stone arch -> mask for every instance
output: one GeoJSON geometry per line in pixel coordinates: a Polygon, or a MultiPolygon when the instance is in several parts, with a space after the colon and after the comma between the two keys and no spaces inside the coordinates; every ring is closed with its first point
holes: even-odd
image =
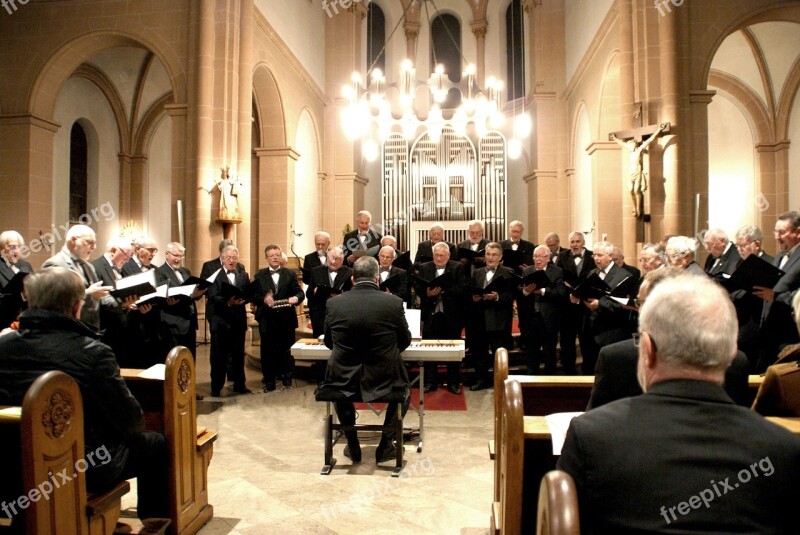
{"type": "Polygon", "coordinates": [[[180,60],[175,52],[165,45],[145,39],[140,36],[136,37],[119,32],[97,31],[82,35],[57,47],[55,52],[46,60],[36,76],[30,91],[27,107],[31,114],[40,117],[51,117],[59,90],[64,81],[89,57],[99,51],[109,48],[124,46],[143,48],[154,53],[162,63],[167,73],[175,100],[184,102],[186,99],[185,74],[182,70],[180,60]]]}
{"type": "Polygon", "coordinates": [[[737,104],[751,124],[758,137],[755,143],[766,143],[773,142],[776,138],[769,112],[761,99],[752,89],[735,77],[723,72],[712,69],[709,74],[709,86],[728,96],[731,101],[737,104]]]}
{"type": "Polygon", "coordinates": [[[110,106],[114,115],[117,126],[120,146],[119,151],[125,154],[129,153],[129,137],[127,132],[128,122],[122,98],[113,83],[104,72],[93,65],[87,63],[83,63],[74,70],[72,76],[83,78],[93,83],[103,94],[110,106]]]}
{"type": "Polygon", "coordinates": [[[259,137],[261,141],[261,147],[287,147],[287,128],[283,100],[276,80],[269,67],[264,62],[255,66],[253,76],[253,97],[257,112],[257,116],[260,121],[259,128],[259,137]]]}
{"type": "Polygon", "coordinates": [[[598,102],[596,118],[597,122],[597,130],[595,134],[595,139],[603,141],[607,140],[607,133],[621,129],[620,118],[621,118],[620,107],[620,93],[619,50],[615,50],[609,56],[607,60],[598,94],[598,102]]]}
{"type": "Polygon", "coordinates": [[[776,123],[775,128],[775,136],[776,140],[783,140],[788,138],[788,134],[792,113],[793,105],[797,94],[800,89],[800,57],[798,57],[790,70],[786,80],[779,100],[776,107],[775,119],[776,123]]]}

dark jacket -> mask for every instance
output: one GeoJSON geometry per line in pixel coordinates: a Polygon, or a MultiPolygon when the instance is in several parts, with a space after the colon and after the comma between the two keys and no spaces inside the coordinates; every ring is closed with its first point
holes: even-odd
{"type": "Polygon", "coordinates": [[[396,388],[409,388],[409,380],[400,354],[410,344],[411,338],[401,299],[380,291],[373,282],[355,284],[352,290],[328,301],[325,319],[325,343],[332,351],[329,359],[322,389],[333,389],[343,391],[353,397],[368,402],[386,395],[396,388]]]}

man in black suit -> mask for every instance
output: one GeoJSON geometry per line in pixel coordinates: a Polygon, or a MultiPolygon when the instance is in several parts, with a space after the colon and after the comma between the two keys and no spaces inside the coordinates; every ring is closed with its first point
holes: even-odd
{"type": "MultiPolygon", "coordinates": [[[[419,243],[414,260],[414,266],[418,269],[420,265],[433,260],[433,247],[436,243],[443,242],[444,238],[444,228],[442,224],[437,222],[430,226],[428,235],[429,239],[419,243]]],[[[451,258],[456,258],[456,252],[455,245],[448,242],[444,242],[448,247],[451,258]]]]}
{"type": "Polygon", "coordinates": [[[518,220],[513,220],[509,226],[509,238],[500,242],[504,252],[504,265],[511,268],[520,273],[525,269],[533,264],[533,257],[535,245],[531,242],[521,238],[524,231],[524,226],[522,222],[518,220]],[[512,251],[521,255],[521,263],[517,264],[509,264],[508,254],[507,251],[512,251]]]}
{"type": "MultiPolygon", "coordinates": [[[[583,361],[582,370],[583,375],[593,375],[600,347],[632,337],[628,311],[624,309],[621,303],[607,296],[587,299],[582,302],[590,310],[587,319],[587,327],[594,338],[585,350],[581,344],[583,361]]],[[[613,263],[611,255],[614,246],[607,242],[599,242],[594,244],[594,260],[597,267],[590,273],[590,277],[595,274],[613,291],[621,284],[629,285],[631,292],[635,292],[635,284],[630,284],[632,277],[628,271],[617,266],[613,263]]],[[[569,297],[574,304],[578,299],[574,296],[569,297]]],[[[631,295],[619,295],[619,297],[631,297],[631,295]]]]}
{"type": "Polygon", "coordinates": [[[800,437],[733,403],[720,385],[736,350],[736,315],[724,289],[703,277],[683,275],[662,283],[650,294],[640,313],[638,377],[645,394],[613,402],[572,419],[557,467],[571,475],[576,485],[582,525],[593,533],[794,533],[797,527],[796,504],[800,502],[800,437]]]}
{"type": "Polygon", "coordinates": [[[465,267],[467,276],[471,276],[475,269],[486,266],[485,257],[478,257],[470,258],[465,256],[461,249],[467,249],[476,252],[483,251],[490,242],[484,238],[484,225],[482,221],[476,220],[471,220],[468,225],[468,239],[459,243],[457,247],[458,261],[462,263],[465,267]]]}
{"type": "MultiPolygon", "coordinates": [[[[21,250],[24,245],[24,239],[17,231],[9,230],[0,234],[0,290],[6,287],[12,278],[19,273],[29,273],[33,271],[31,265],[25,260],[21,258],[21,250]]],[[[0,331],[16,319],[25,306],[21,291],[14,294],[0,292],[0,331]]]]}
{"type": "MultiPolygon", "coordinates": [[[[588,309],[581,304],[570,301],[566,307],[562,320],[560,332],[560,350],[562,365],[566,375],[576,375],[576,337],[580,342],[582,354],[588,352],[593,345],[592,335],[584,326],[588,309]]],[[[558,267],[562,268],[565,284],[569,284],[573,288],[585,280],[596,266],[594,260],[592,251],[585,249],[585,238],[582,232],[575,231],[569,234],[570,249],[560,254],[556,263],[558,267]]]]}
{"type": "Polygon", "coordinates": [[[800,342],[800,338],[793,322],[791,303],[800,285],[800,212],[790,211],[779,215],[775,227],[775,236],[778,242],[780,251],[772,263],[785,273],[773,288],[756,287],[755,295],[764,300],[761,331],[762,350],[756,372],[760,373],[766,370],[766,367],[774,363],[779,352],[787,345],[800,342]]]}
{"type": "Polygon", "coordinates": [[[280,266],[282,253],[278,245],[266,245],[265,254],[268,267],[258,271],[255,276],[256,288],[254,294],[254,302],[256,306],[255,318],[259,323],[261,363],[265,393],[276,390],[276,378],[280,376],[284,388],[291,388],[294,368],[294,362],[290,349],[295,340],[295,330],[298,325],[295,307],[303,301],[304,295],[294,271],[280,266]]]}
{"type": "Polygon", "coordinates": [[[559,255],[565,253],[570,250],[560,246],[560,238],[558,234],[554,232],[550,232],[545,235],[544,242],[550,251],[551,259],[550,258],[551,263],[557,264],[559,255]]]}
{"type": "Polygon", "coordinates": [[[520,294],[522,303],[518,302],[518,311],[521,305],[531,312],[524,318],[527,323],[523,332],[528,333],[527,347],[529,352],[527,366],[527,374],[538,374],[542,355],[544,355],[544,375],[554,375],[556,371],[556,349],[561,317],[567,301],[567,292],[563,284],[562,269],[550,262],[550,251],[546,245],[540,245],[534,249],[533,260],[534,264],[523,271],[523,277],[537,271],[544,271],[549,282],[543,286],[538,286],[534,283],[522,286],[520,294]]]}
{"type": "MultiPolygon", "coordinates": [[[[102,329],[101,341],[111,347],[121,367],[135,367],[136,363],[131,356],[132,340],[128,331],[128,311],[135,302],[139,296],[130,296],[120,303],[112,295],[106,295],[100,299],[100,325],[102,329]]],[[[104,286],[114,287],[117,280],[122,279],[122,267],[132,255],[132,245],[130,240],[119,237],[115,237],[108,241],[105,253],[91,263],[95,270],[97,276],[102,282],[104,286]]],[[[149,313],[151,305],[144,305],[144,309],[149,313]]]]}
{"type": "Polygon", "coordinates": [[[225,285],[235,286],[239,291],[244,292],[249,282],[249,277],[246,271],[237,268],[239,254],[236,246],[228,245],[222,251],[223,268],[217,275],[213,283],[207,290],[208,303],[206,313],[211,325],[210,371],[211,379],[211,396],[218,397],[225,383],[226,373],[232,376],[234,393],[247,394],[252,392],[246,387],[246,380],[244,368],[245,336],[247,325],[245,305],[245,299],[237,296],[234,292],[226,291],[225,285]],[[230,372],[226,369],[229,361],[231,367],[230,372]]]}
{"type": "MultiPolygon", "coordinates": [[[[223,267],[222,252],[224,248],[231,245],[235,245],[233,241],[229,239],[224,239],[219,242],[218,248],[220,255],[203,263],[201,269],[199,278],[207,279],[215,272],[223,267]]],[[[244,265],[240,263],[237,263],[237,269],[244,270],[244,265]]]]}
{"type": "MultiPolygon", "coordinates": [[[[450,248],[446,242],[439,241],[432,247],[433,261],[421,264],[419,268],[419,279],[416,285],[416,294],[420,297],[421,303],[422,334],[425,339],[461,340],[461,316],[466,305],[465,294],[465,281],[463,267],[457,262],[450,260],[450,248]],[[452,280],[446,288],[438,286],[432,287],[422,281],[432,281],[446,273],[451,273],[452,280]]],[[[461,393],[460,378],[460,362],[447,362],[447,390],[456,395],[461,393]]],[[[425,385],[424,389],[426,393],[435,391],[439,387],[438,364],[434,362],[425,362],[425,385]]]]}
{"type": "Polygon", "coordinates": [[[352,271],[349,267],[343,266],[343,249],[337,246],[329,249],[327,256],[327,265],[314,268],[311,272],[311,278],[307,285],[306,294],[310,320],[312,324],[313,336],[318,337],[323,334],[326,305],[329,298],[350,289],[352,285],[351,277],[352,271]]]}
{"type": "Polygon", "coordinates": [[[723,274],[731,275],[736,268],[741,258],[734,244],[728,239],[727,234],[721,229],[716,228],[706,231],[703,238],[705,247],[709,254],[705,262],[704,271],[710,276],[720,276],[723,274]]]}
{"type": "MultiPolygon", "coordinates": [[[[197,286],[189,296],[176,297],[169,298],[164,306],[160,310],[160,320],[168,327],[171,338],[171,346],[180,345],[187,347],[196,359],[196,342],[198,326],[196,302],[207,290],[197,286]]],[[[184,286],[187,279],[192,276],[188,268],[182,266],[182,262],[185,256],[185,248],[179,242],[171,242],[166,245],[166,262],[157,269],[161,279],[168,282],[169,287],[175,287],[184,286]]]]}
{"type": "Polygon", "coordinates": [[[316,232],[314,239],[315,249],[316,250],[304,256],[303,270],[310,271],[315,268],[327,264],[327,255],[330,245],[330,236],[327,232],[321,231],[316,232]]]}
{"type": "MultiPolygon", "coordinates": [[[[587,410],[599,407],[615,400],[642,394],[642,390],[637,378],[638,347],[633,338],[601,347],[595,370],[595,378],[587,410]]],[[[750,401],[749,388],[749,362],[743,351],[738,351],[730,365],[725,371],[723,387],[730,398],[738,405],[749,406],[750,401]]],[[[667,268],[647,273],[638,291],[638,306],[642,307],[647,297],[660,282],[683,275],[683,270],[675,268],[667,268]]]]}
{"type": "Polygon", "coordinates": [[[371,221],[372,217],[370,212],[366,210],[362,210],[357,213],[356,218],[356,229],[344,235],[343,239],[342,248],[345,265],[352,266],[355,260],[372,247],[379,247],[382,236],[377,230],[371,226],[371,221]]]}
{"type": "Polygon", "coordinates": [[[124,277],[144,272],[151,269],[157,268],[152,262],[155,255],[158,251],[157,243],[151,238],[144,236],[135,240],[134,247],[134,253],[122,268],[124,277]]]}
{"type": "Polygon", "coordinates": [[[397,258],[397,251],[391,245],[387,245],[380,248],[378,255],[379,269],[379,283],[382,287],[389,278],[393,280],[386,284],[385,291],[399,297],[408,304],[410,299],[410,292],[407,271],[393,265],[393,261],[397,258]]]}
{"type": "Polygon", "coordinates": [[[615,265],[625,270],[632,276],[635,281],[639,281],[641,278],[641,271],[634,266],[625,263],[625,258],[620,247],[615,246],[612,251],[611,257],[615,265]]]}
{"type": "MultiPolygon", "coordinates": [[[[355,262],[353,270],[354,289],[328,302],[325,320],[325,344],[332,350],[321,389],[331,389],[343,392],[351,399],[369,402],[398,390],[404,391],[408,401],[409,379],[400,354],[410,344],[411,338],[401,300],[397,297],[380,292],[378,286],[378,264],[373,257],[362,257],[355,262]]],[[[376,462],[384,462],[396,458],[397,452],[394,431],[384,430],[376,452],[376,462]]],[[[342,401],[334,404],[340,423],[347,425],[355,425],[355,410],[352,401],[342,401]]],[[[356,462],[362,458],[356,431],[345,431],[348,445],[344,454],[356,462]]],[[[398,407],[393,403],[386,408],[385,425],[390,425],[396,421],[398,407]]],[[[407,400],[402,409],[404,414],[408,407],[407,400]]]]}
{"type": "Polygon", "coordinates": [[[487,293],[473,295],[470,314],[473,319],[471,323],[475,330],[472,345],[476,380],[469,390],[474,391],[493,387],[489,372],[494,353],[499,347],[509,347],[511,336],[511,328],[513,313],[513,292],[516,282],[512,271],[500,265],[502,257],[502,248],[498,242],[489,242],[485,248],[485,266],[474,271],[471,278],[471,287],[485,290],[491,283],[495,289],[487,293]]]}
{"type": "MultiPolygon", "coordinates": [[[[750,369],[754,371],[757,369],[760,352],[760,342],[759,333],[763,308],[763,300],[744,290],[735,290],[730,295],[736,310],[739,326],[739,332],[737,341],[739,349],[745,353],[750,362],[750,369]]],[[[755,255],[772,265],[774,258],[762,251],[762,244],[763,236],[761,231],[757,226],[747,225],[737,230],[735,237],[737,250],[743,261],[751,255],[755,255]]]]}
{"type": "Polygon", "coordinates": [[[666,266],[667,264],[665,253],[665,249],[663,245],[659,243],[645,243],[642,248],[639,258],[642,268],[642,276],[646,275],[648,272],[653,271],[666,266]]]}
{"type": "MultiPolygon", "coordinates": [[[[83,402],[85,450],[91,463],[85,463],[87,489],[92,492],[101,492],[126,479],[136,477],[138,490],[138,514],[140,518],[169,517],[167,474],[169,470],[166,440],[162,434],[144,431],[145,423],[141,407],[120,376],[120,369],[110,348],[98,340],[98,334],[79,320],[85,292],[84,278],[67,268],[51,267],[29,275],[24,282],[30,306],[20,317],[20,329],[0,337],[0,405],[20,405],[26,392],[35,379],[48,371],[57,370],[69,374],[78,384],[83,402]],[[102,462],[95,463],[91,456],[94,452],[102,462]]],[[[8,471],[14,468],[6,466],[1,488],[9,479],[8,471]]],[[[69,422],[69,414],[58,412],[63,422],[69,422]]],[[[60,404],[54,399],[53,410],[60,404]]]]}

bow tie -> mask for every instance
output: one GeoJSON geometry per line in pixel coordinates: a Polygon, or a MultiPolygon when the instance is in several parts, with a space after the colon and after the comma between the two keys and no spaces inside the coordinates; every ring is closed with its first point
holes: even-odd
{"type": "Polygon", "coordinates": [[[575,258],[581,259],[582,257],[582,255],[580,254],[573,254],[572,257],[575,258]]]}
{"type": "Polygon", "coordinates": [[[382,268],[381,267],[380,272],[389,272],[391,268],[382,268]]]}
{"type": "Polygon", "coordinates": [[[277,274],[280,272],[277,270],[270,269],[270,274],[272,275],[277,274]]]}
{"type": "Polygon", "coordinates": [[[226,270],[226,274],[234,274],[237,272],[234,270],[226,270]]]}
{"type": "Polygon", "coordinates": [[[496,269],[497,268],[487,268],[486,274],[490,273],[495,273],[496,269]]]}

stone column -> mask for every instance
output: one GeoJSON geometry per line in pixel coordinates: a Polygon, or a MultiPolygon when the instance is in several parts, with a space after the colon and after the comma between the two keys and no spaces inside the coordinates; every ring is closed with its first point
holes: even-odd
{"type": "MultiPolygon", "coordinates": [[[[187,219],[189,202],[194,202],[193,189],[194,183],[189,184],[186,176],[187,166],[187,120],[188,106],[184,103],[179,104],[169,104],[164,107],[170,117],[172,134],[171,145],[172,158],[171,175],[171,206],[177,206],[177,201],[181,200],[184,204],[184,241],[187,241],[190,228],[187,219]]],[[[178,216],[172,218],[171,235],[176,242],[180,237],[178,216]]]]}
{"type": "Polygon", "coordinates": [[[777,251],[777,244],[772,231],[777,220],[778,215],[790,209],[788,205],[788,157],[790,145],[790,140],[784,140],[774,143],[760,143],[756,145],[759,176],[760,189],[754,202],[756,207],[756,224],[761,229],[764,236],[762,247],[767,251],[777,251]]]}
{"type": "Polygon", "coordinates": [[[267,243],[251,242],[251,237],[257,237],[252,228],[251,203],[254,184],[251,175],[252,140],[253,62],[253,38],[254,0],[242,0],[239,16],[240,24],[238,83],[236,142],[235,152],[237,163],[237,174],[241,179],[243,187],[238,196],[238,206],[243,223],[236,225],[236,241],[241,257],[249,259],[248,265],[253,274],[264,255],[259,253],[267,243]]]}
{"type": "MultiPolygon", "coordinates": [[[[620,174],[620,160],[619,155],[621,148],[615,142],[603,141],[597,141],[590,144],[587,150],[592,162],[593,189],[595,196],[597,230],[595,234],[596,240],[600,241],[602,235],[607,233],[609,241],[625,250],[625,238],[624,229],[629,222],[631,211],[628,207],[630,203],[630,197],[627,193],[621,197],[619,188],[620,174]],[[621,219],[620,214],[625,214],[621,219]]],[[[629,251],[635,251],[632,247],[629,251]]]]}
{"type": "Polygon", "coordinates": [[[487,20],[479,20],[471,23],[472,32],[475,36],[476,40],[476,55],[477,59],[476,68],[476,76],[480,87],[485,88],[485,37],[488,26],[487,20]]]}
{"type": "MultiPolygon", "coordinates": [[[[633,29],[634,16],[632,0],[618,0],[617,5],[619,25],[619,62],[621,126],[623,130],[639,126],[634,124],[635,80],[633,29]]],[[[622,150],[617,150],[617,176],[622,177],[613,190],[620,192],[622,200],[622,234],[615,244],[630,255],[637,250],[637,242],[643,242],[646,238],[637,233],[637,225],[641,225],[633,214],[627,207],[630,202],[628,173],[627,156],[622,150]]],[[[649,187],[645,195],[645,213],[649,213],[647,209],[649,204],[648,199],[652,190],[649,187]]],[[[602,137],[607,133],[603,132],[602,137]]]]}

